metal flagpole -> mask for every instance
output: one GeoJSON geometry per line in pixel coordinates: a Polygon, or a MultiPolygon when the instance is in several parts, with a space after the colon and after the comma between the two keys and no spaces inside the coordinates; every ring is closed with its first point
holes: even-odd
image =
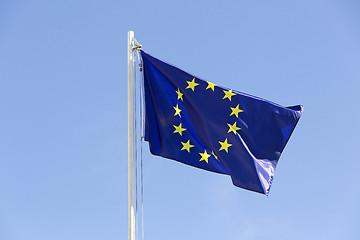
{"type": "Polygon", "coordinates": [[[134,173],[135,168],[134,153],[134,91],[135,79],[134,75],[135,57],[133,48],[134,38],[134,32],[129,30],[128,35],[128,236],[129,236],[128,240],[135,240],[135,211],[134,202],[135,198],[134,181],[135,174],[134,173]]]}
{"type": "MultiPolygon", "coordinates": [[[[128,228],[129,240],[136,240],[137,224],[137,187],[135,191],[135,187],[137,186],[137,178],[138,178],[136,170],[137,164],[135,157],[137,152],[137,139],[135,139],[135,130],[136,132],[135,123],[136,125],[135,119],[136,111],[135,104],[135,88],[136,84],[135,79],[135,50],[139,51],[141,49],[142,45],[139,44],[134,37],[134,32],[129,30],[128,35],[128,228]]],[[[143,235],[143,229],[142,232],[143,235]]]]}

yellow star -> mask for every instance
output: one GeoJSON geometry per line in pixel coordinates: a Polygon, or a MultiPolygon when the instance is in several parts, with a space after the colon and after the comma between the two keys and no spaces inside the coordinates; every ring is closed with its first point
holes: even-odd
{"type": "Polygon", "coordinates": [[[232,90],[226,91],[227,90],[223,90],[223,91],[225,94],[223,98],[223,99],[228,98],[231,102],[231,97],[237,94],[232,93],[232,90]]]}
{"type": "Polygon", "coordinates": [[[217,161],[218,159],[218,158],[214,153],[212,150],[212,155],[214,156],[217,161]]]}
{"type": "Polygon", "coordinates": [[[231,116],[232,115],[236,115],[236,117],[238,117],[238,113],[243,112],[243,110],[239,109],[239,104],[234,108],[230,107],[232,111],[233,112],[229,115],[231,116]]]}
{"type": "Polygon", "coordinates": [[[190,88],[194,91],[195,86],[199,85],[199,84],[195,82],[195,78],[192,78],[194,79],[190,82],[191,81],[187,81],[188,85],[186,88],[186,89],[190,88]]]}
{"type": "Polygon", "coordinates": [[[241,129],[242,128],[238,128],[236,125],[236,123],[235,121],[233,125],[229,124],[227,124],[229,127],[228,133],[232,131],[235,135],[236,133],[236,131],[241,129]]]}
{"type": "Polygon", "coordinates": [[[184,93],[181,93],[179,89],[176,91],[176,92],[178,96],[177,100],[178,99],[181,99],[181,101],[183,101],[183,97],[182,99],[183,94],[184,93]]]}
{"type": "Polygon", "coordinates": [[[214,90],[215,84],[208,82],[207,81],[208,85],[206,89],[210,89],[208,88],[212,89],[213,92],[214,90]]]}
{"type": "Polygon", "coordinates": [[[198,161],[206,161],[207,164],[208,162],[208,158],[212,155],[209,155],[206,151],[206,149],[204,153],[198,153],[201,155],[201,159],[198,161]]]}
{"type": "Polygon", "coordinates": [[[182,123],[180,123],[179,126],[177,126],[173,125],[175,129],[176,130],[172,133],[179,133],[182,137],[182,132],[186,130],[185,128],[182,128],[182,123]]]}
{"type": "Polygon", "coordinates": [[[180,119],[181,117],[181,116],[180,112],[183,111],[178,108],[178,103],[176,107],[172,107],[174,108],[176,112],[175,112],[174,116],[179,115],[180,119]]]}
{"type": "Polygon", "coordinates": [[[224,150],[228,153],[228,148],[233,145],[227,142],[227,137],[224,142],[219,141],[219,142],[221,146],[221,149],[220,147],[219,151],[224,150]]]}
{"type": "Polygon", "coordinates": [[[181,142],[183,146],[181,150],[187,150],[190,154],[190,148],[195,146],[190,144],[190,140],[189,140],[185,143],[181,142]]]}

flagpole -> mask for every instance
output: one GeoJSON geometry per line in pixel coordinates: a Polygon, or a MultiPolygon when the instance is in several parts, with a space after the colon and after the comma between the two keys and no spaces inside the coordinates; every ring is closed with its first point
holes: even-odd
{"type": "Polygon", "coordinates": [[[128,35],[128,240],[135,240],[135,206],[134,208],[135,200],[134,179],[135,175],[134,173],[135,169],[134,152],[134,91],[135,79],[134,75],[135,63],[135,57],[133,48],[134,38],[134,32],[129,30],[128,35]]]}

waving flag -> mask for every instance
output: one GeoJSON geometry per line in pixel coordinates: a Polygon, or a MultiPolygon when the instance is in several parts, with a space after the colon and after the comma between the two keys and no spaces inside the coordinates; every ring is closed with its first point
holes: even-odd
{"type": "Polygon", "coordinates": [[[265,194],[269,193],[277,163],[282,152],[302,113],[303,106],[284,107],[265,100],[229,89],[218,86],[213,83],[202,80],[175,67],[161,61],[141,51],[144,78],[145,130],[145,140],[149,142],[150,150],[152,154],[175,160],[192,166],[219,173],[230,175],[234,185],[246,189],[265,194]]]}

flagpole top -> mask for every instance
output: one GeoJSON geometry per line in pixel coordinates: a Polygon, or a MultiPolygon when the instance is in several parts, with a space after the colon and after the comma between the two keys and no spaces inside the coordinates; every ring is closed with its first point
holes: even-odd
{"type": "Polygon", "coordinates": [[[135,50],[140,51],[140,50],[142,47],[142,45],[138,43],[139,42],[135,39],[134,35],[134,32],[132,31],[128,31],[128,36],[130,40],[131,43],[130,43],[132,46],[133,47],[131,48],[133,52],[135,50]]]}

